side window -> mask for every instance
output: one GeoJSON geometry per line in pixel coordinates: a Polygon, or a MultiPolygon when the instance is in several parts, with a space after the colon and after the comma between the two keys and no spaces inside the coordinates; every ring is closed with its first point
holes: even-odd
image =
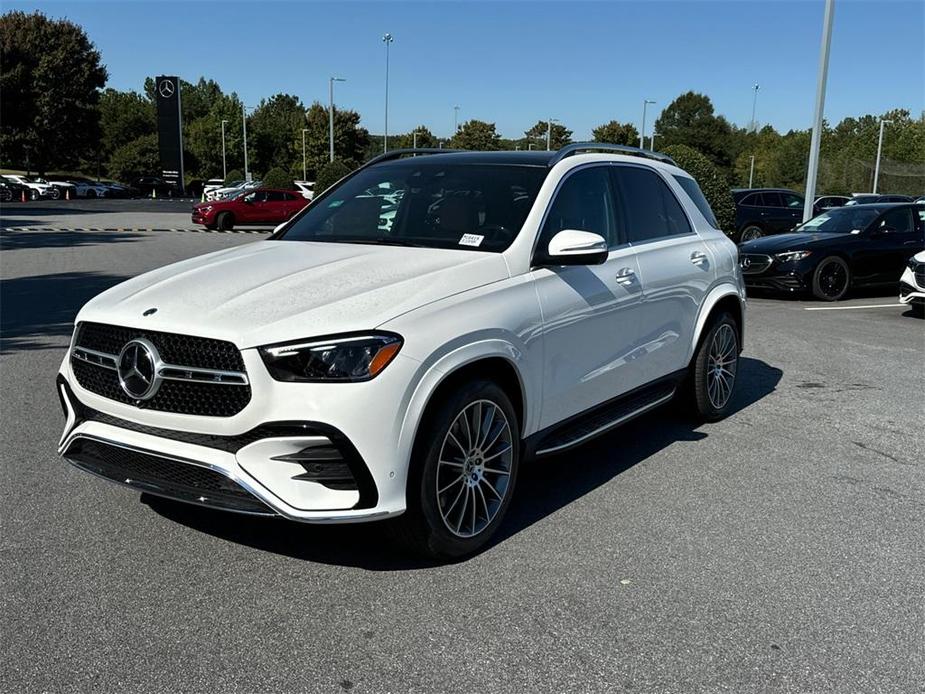
{"type": "Polygon", "coordinates": [[[746,196],[741,200],[739,204],[745,206],[760,206],[761,204],[760,194],[751,194],[746,196]]]}
{"type": "Polygon", "coordinates": [[[675,179],[688,195],[707,221],[715,228],[718,229],[719,225],[709,204],[696,181],[692,178],[684,176],[674,175],[675,179]]]}
{"type": "Polygon", "coordinates": [[[877,226],[878,230],[882,231],[900,233],[909,233],[914,232],[915,228],[911,209],[907,208],[898,208],[890,211],[884,214],[877,226]]]}
{"type": "Polygon", "coordinates": [[[266,197],[267,201],[272,202],[277,202],[282,201],[286,199],[285,193],[278,191],[266,191],[266,197]]]}
{"type": "Polygon", "coordinates": [[[767,192],[767,191],[762,194],[763,206],[768,207],[785,207],[784,202],[780,194],[776,192],[767,192]]]}
{"type": "Polygon", "coordinates": [[[550,240],[558,232],[567,229],[587,231],[598,234],[605,238],[611,248],[619,244],[614,222],[615,218],[613,206],[615,197],[612,192],[608,166],[595,166],[577,171],[568,176],[561,185],[550,208],[540,236],[538,249],[541,254],[545,254],[550,240]]]}
{"type": "Polygon", "coordinates": [[[693,233],[684,211],[672,192],[657,173],[643,168],[632,166],[619,166],[616,170],[623,206],[624,226],[630,243],[640,243],[661,238],[693,233]]]}
{"type": "Polygon", "coordinates": [[[782,193],[781,196],[786,207],[791,208],[798,209],[803,207],[804,203],[803,199],[798,196],[794,194],[788,193],[782,193]]]}

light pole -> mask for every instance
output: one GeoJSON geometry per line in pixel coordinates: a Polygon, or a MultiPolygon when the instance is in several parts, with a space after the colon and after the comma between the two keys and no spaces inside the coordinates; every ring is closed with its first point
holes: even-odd
{"type": "Polygon", "coordinates": [[[752,116],[750,126],[751,132],[757,132],[756,111],[757,98],[759,89],[759,84],[756,82],[753,88],[754,92],[753,103],[752,116]]]}
{"type": "Polygon", "coordinates": [[[305,133],[309,130],[304,128],[301,130],[302,136],[303,172],[303,181],[307,181],[306,156],[306,146],[305,133]]]}
{"type": "Polygon", "coordinates": [[[221,122],[222,150],[223,170],[223,181],[227,178],[226,155],[225,125],[230,121],[223,119],[221,122]]]}
{"type": "Polygon", "coordinates": [[[655,138],[657,134],[653,128],[653,131],[650,137],[650,151],[655,151],[654,148],[654,144],[655,138]]]}
{"type": "Polygon", "coordinates": [[[754,167],[755,159],[754,155],[751,155],[750,160],[750,167],[749,182],[748,187],[751,189],[753,186],[753,181],[754,167]]]}
{"type": "Polygon", "coordinates": [[[806,190],[803,217],[804,222],[809,220],[812,216],[818,170],[818,160],[821,135],[831,38],[831,34],[834,10],[834,0],[826,0],[824,14],[821,44],[814,118],[806,182],[806,190]]]}
{"type": "Polygon", "coordinates": [[[329,78],[329,161],[334,162],[334,82],[345,82],[346,78],[332,77],[329,78]]]}
{"type": "Polygon", "coordinates": [[[647,107],[649,104],[653,104],[657,103],[653,100],[644,99],[644,104],[642,120],[640,133],[639,148],[644,150],[644,142],[646,122],[646,115],[647,107]]]}
{"type": "Polygon", "coordinates": [[[386,47],[386,68],[385,91],[385,117],[384,140],[384,152],[387,152],[388,130],[388,98],[389,76],[389,51],[390,45],[393,41],[393,37],[390,33],[386,33],[382,39],[386,47]]]}
{"type": "Polygon", "coordinates": [[[245,181],[250,181],[248,165],[247,134],[246,121],[246,112],[247,108],[246,105],[242,104],[243,139],[244,153],[244,167],[245,181]]]}
{"type": "Polygon", "coordinates": [[[535,146],[535,143],[528,143],[528,151],[532,151],[535,146]]]}
{"type": "Polygon", "coordinates": [[[453,105],[454,113],[454,127],[453,131],[455,135],[456,131],[457,133],[459,128],[458,123],[458,117],[460,106],[458,105],[453,105]]]}
{"type": "Polygon", "coordinates": [[[553,122],[558,122],[558,119],[549,118],[547,122],[546,148],[546,152],[551,150],[551,130],[553,122]]]}
{"type": "Polygon", "coordinates": [[[880,167],[884,130],[884,124],[893,124],[893,120],[880,119],[880,123],[878,144],[872,193],[877,194],[880,167]]]}

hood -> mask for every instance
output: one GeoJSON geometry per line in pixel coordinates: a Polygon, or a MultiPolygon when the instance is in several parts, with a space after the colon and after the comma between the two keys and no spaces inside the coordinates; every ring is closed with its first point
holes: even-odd
{"type": "Polygon", "coordinates": [[[739,249],[741,253],[773,254],[787,251],[821,247],[831,244],[839,245],[859,237],[849,233],[808,233],[796,232],[764,237],[740,244],[739,249]]]}
{"type": "Polygon", "coordinates": [[[176,263],[131,279],[98,295],[81,310],[76,319],[225,339],[245,348],[300,338],[372,329],[408,311],[458,293],[507,278],[509,274],[504,258],[499,254],[470,251],[351,244],[286,241],[261,241],[176,263]],[[142,314],[153,307],[157,312],[145,318],[142,314]]]}

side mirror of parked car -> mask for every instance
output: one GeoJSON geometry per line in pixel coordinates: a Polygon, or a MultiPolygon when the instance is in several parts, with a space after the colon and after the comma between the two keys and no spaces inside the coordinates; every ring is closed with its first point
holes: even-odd
{"type": "Polygon", "coordinates": [[[608,256],[608,249],[606,240],[598,234],[586,231],[567,229],[556,233],[548,244],[546,263],[556,265],[595,265],[604,263],[608,256]]]}

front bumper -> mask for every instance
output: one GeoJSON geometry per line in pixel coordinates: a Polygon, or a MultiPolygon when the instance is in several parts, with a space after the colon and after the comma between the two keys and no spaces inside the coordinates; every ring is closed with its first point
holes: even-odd
{"type": "Polygon", "coordinates": [[[780,262],[770,255],[758,254],[745,254],[740,259],[743,279],[746,289],[774,292],[793,293],[803,293],[809,291],[812,286],[812,268],[802,261],[780,262]],[[745,267],[741,262],[747,257],[751,262],[751,267],[745,267]]]}
{"type": "Polygon", "coordinates": [[[191,214],[191,223],[207,225],[213,223],[214,216],[213,211],[206,213],[196,208],[194,208],[191,214]]]}
{"type": "Polygon", "coordinates": [[[375,380],[354,384],[303,384],[272,381],[255,350],[242,350],[254,393],[248,405],[236,415],[225,417],[187,415],[143,409],[105,398],[81,387],[70,367],[70,351],[63,361],[56,385],[67,420],[58,453],[81,469],[152,494],[226,510],[277,515],[298,521],[320,523],[369,521],[399,514],[405,510],[405,487],[410,450],[409,436],[402,434],[406,422],[400,406],[407,383],[414,382],[420,363],[400,355],[375,380]],[[201,477],[181,486],[174,483],[184,469],[201,477]],[[375,407],[374,402],[392,402],[390,408],[375,407]],[[229,482],[219,485],[212,472],[229,482]]]}

